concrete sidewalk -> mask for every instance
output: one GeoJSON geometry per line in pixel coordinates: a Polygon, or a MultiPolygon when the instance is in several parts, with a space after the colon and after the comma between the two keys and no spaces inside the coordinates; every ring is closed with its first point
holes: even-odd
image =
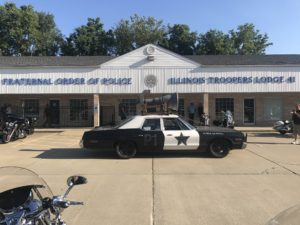
{"type": "Polygon", "coordinates": [[[235,129],[243,132],[274,132],[279,133],[277,132],[274,130],[273,130],[271,126],[267,127],[259,127],[253,126],[251,127],[235,127],[235,129]]]}

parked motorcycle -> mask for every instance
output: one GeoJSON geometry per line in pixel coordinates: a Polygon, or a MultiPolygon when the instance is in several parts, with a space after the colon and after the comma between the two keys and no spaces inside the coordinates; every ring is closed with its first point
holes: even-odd
{"type": "Polygon", "coordinates": [[[6,121],[9,122],[14,122],[18,124],[18,128],[16,132],[17,132],[16,137],[19,138],[25,138],[28,134],[30,127],[30,122],[28,118],[19,117],[15,115],[11,114],[7,116],[6,121]]]}
{"type": "Polygon", "coordinates": [[[26,122],[25,121],[26,126],[25,129],[26,133],[30,135],[34,133],[34,131],[36,124],[37,118],[35,117],[29,117],[25,118],[26,122]]]}
{"type": "Polygon", "coordinates": [[[53,196],[51,190],[43,179],[33,172],[24,168],[16,167],[2,167],[0,170],[0,225],[66,225],[61,216],[64,209],[74,205],[83,205],[83,202],[69,201],[67,197],[69,193],[75,185],[86,184],[87,180],[84,176],[72,176],[67,179],[68,188],[64,194],[60,196],[53,196]]]}
{"type": "Polygon", "coordinates": [[[292,133],[293,131],[293,126],[291,121],[287,120],[280,120],[282,121],[278,121],[273,125],[273,129],[277,131],[281,134],[283,135],[287,133],[292,133]]]}
{"type": "Polygon", "coordinates": [[[18,128],[18,125],[16,121],[14,122],[4,122],[2,126],[2,141],[3,143],[7,143],[11,141],[12,140],[17,139],[19,135],[19,132],[17,132],[18,128]]]}
{"type": "Polygon", "coordinates": [[[233,121],[229,123],[223,120],[213,120],[213,125],[215,126],[224,127],[231,128],[233,129],[235,125],[235,122],[233,121]]]}

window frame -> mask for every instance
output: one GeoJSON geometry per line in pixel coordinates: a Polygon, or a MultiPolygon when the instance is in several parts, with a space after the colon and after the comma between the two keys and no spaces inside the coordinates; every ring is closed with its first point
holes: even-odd
{"type": "Polygon", "coordinates": [[[162,117],[163,126],[163,130],[166,131],[182,131],[191,130],[189,126],[188,126],[182,121],[178,118],[172,118],[174,117],[168,118],[169,117],[164,117],[163,119],[162,117]],[[177,121],[177,125],[178,125],[180,129],[175,129],[177,130],[171,129],[166,129],[165,122],[165,120],[173,120],[177,121]],[[186,129],[182,129],[182,128],[179,124],[183,125],[186,129]]]}
{"type": "MultiPolygon", "coordinates": [[[[22,100],[24,105],[24,111],[23,113],[25,117],[31,116],[35,116],[38,117],[40,113],[40,99],[30,98],[31,99],[27,98],[29,99],[24,99],[22,100]],[[31,107],[26,107],[26,102],[28,102],[31,101],[37,103],[37,107],[36,109],[38,110],[33,110],[35,111],[31,113],[28,111],[27,113],[26,109],[28,109],[31,107]]],[[[33,108],[35,108],[34,106],[33,108]]]]}
{"type": "Polygon", "coordinates": [[[88,99],[84,99],[78,98],[80,99],[70,99],[69,102],[70,109],[69,114],[69,120],[72,121],[77,122],[84,121],[88,121],[89,119],[89,114],[88,99]],[[74,102],[75,101],[80,101],[79,106],[78,108],[74,107],[72,107],[72,102],[74,102]],[[72,117],[73,113],[75,115],[74,120],[72,117]],[[84,106],[82,106],[82,102],[84,102],[84,106]],[[75,112],[73,111],[74,109],[75,111],[75,112]],[[82,114],[84,115],[79,115],[82,114]]]}
{"type": "Polygon", "coordinates": [[[221,113],[222,109],[225,113],[229,109],[234,117],[234,98],[229,98],[231,97],[225,98],[220,97],[222,98],[220,98],[215,98],[215,115],[216,119],[223,119],[222,117],[223,115],[221,113]],[[218,104],[222,101],[224,101],[223,104],[218,104]],[[233,102],[230,102],[231,101],[233,102]]]}
{"type": "Polygon", "coordinates": [[[162,129],[161,118],[145,118],[143,123],[141,127],[142,130],[145,131],[162,131],[162,129]],[[159,129],[157,129],[151,130],[153,129],[149,130],[145,130],[144,128],[144,124],[149,120],[158,120],[159,122],[159,129]]]}

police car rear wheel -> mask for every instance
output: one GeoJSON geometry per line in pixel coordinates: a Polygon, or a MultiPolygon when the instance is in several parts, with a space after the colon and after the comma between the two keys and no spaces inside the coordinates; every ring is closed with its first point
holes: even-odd
{"type": "Polygon", "coordinates": [[[120,142],[122,143],[117,143],[115,147],[116,152],[119,158],[126,159],[127,159],[131,158],[135,156],[137,151],[135,144],[132,142],[120,142]]]}
{"type": "Polygon", "coordinates": [[[213,156],[217,158],[222,158],[228,155],[228,154],[230,150],[230,146],[228,142],[229,141],[223,140],[216,140],[212,142],[209,147],[210,152],[212,155],[213,156]]]}

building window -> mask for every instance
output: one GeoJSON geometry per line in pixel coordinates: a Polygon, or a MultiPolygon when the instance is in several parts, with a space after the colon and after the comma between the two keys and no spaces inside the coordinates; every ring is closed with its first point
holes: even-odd
{"type": "Polygon", "coordinates": [[[122,107],[124,107],[124,110],[127,116],[137,115],[136,114],[137,112],[136,111],[137,101],[138,103],[137,99],[122,99],[121,102],[122,107]]]}
{"type": "Polygon", "coordinates": [[[39,114],[39,100],[37,99],[27,99],[25,100],[24,101],[24,116],[26,117],[30,116],[29,117],[33,116],[37,117],[39,114]]]}
{"type": "Polygon", "coordinates": [[[179,98],[178,107],[178,115],[182,116],[186,115],[185,114],[184,99],[183,98],[179,98]]]}
{"type": "Polygon", "coordinates": [[[266,97],[268,98],[264,98],[264,119],[267,120],[280,120],[282,117],[282,99],[279,97],[266,97]]]}
{"type": "Polygon", "coordinates": [[[234,113],[234,99],[232,98],[216,98],[216,103],[215,107],[216,119],[223,119],[222,111],[227,112],[225,111],[230,110],[233,115],[234,113]]]}
{"type": "Polygon", "coordinates": [[[70,102],[70,120],[73,121],[84,121],[88,120],[88,100],[86,99],[71,99],[70,102]]]}

